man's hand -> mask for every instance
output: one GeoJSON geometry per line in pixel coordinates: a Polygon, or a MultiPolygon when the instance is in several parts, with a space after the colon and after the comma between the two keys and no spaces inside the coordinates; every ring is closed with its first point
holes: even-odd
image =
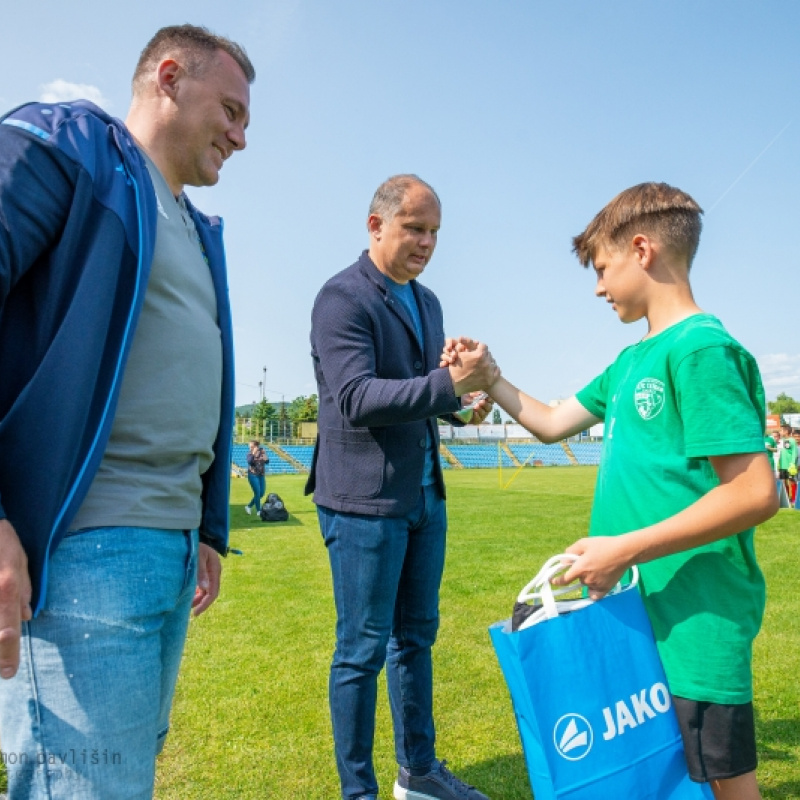
{"type": "Polygon", "coordinates": [[[458,360],[460,351],[466,350],[466,346],[461,343],[461,339],[447,337],[445,343],[442,353],[440,357],[440,368],[448,367],[453,364],[458,360]]]}
{"type": "Polygon", "coordinates": [[[500,371],[486,345],[466,337],[461,337],[457,339],[447,339],[440,360],[440,365],[449,369],[455,392],[459,396],[480,390],[486,389],[494,383],[500,376],[500,371]]]}
{"type": "Polygon", "coordinates": [[[597,601],[614,588],[632,564],[627,553],[625,535],[619,536],[599,536],[580,539],[564,551],[579,556],[571,567],[552,581],[553,585],[564,586],[578,579],[587,587],[589,598],[597,601]]]}
{"type": "Polygon", "coordinates": [[[4,679],[12,678],[16,673],[19,665],[21,621],[31,620],[32,615],[31,603],[32,591],[27,565],[27,558],[14,528],[7,520],[0,520],[0,676],[4,679]]]}
{"type": "Polygon", "coordinates": [[[220,582],[222,567],[221,561],[218,553],[206,544],[200,542],[198,556],[197,585],[195,595],[192,602],[193,614],[196,617],[203,613],[218,597],[220,589],[220,582]]]}
{"type": "Polygon", "coordinates": [[[462,405],[468,406],[477,400],[472,409],[472,414],[468,421],[468,424],[479,425],[484,421],[493,408],[494,404],[493,399],[483,392],[473,392],[462,397],[462,405]]]}

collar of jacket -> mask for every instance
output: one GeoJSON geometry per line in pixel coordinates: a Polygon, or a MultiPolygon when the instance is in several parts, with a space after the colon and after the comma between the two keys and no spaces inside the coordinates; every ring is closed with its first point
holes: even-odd
{"type": "MultiPolygon", "coordinates": [[[[367,250],[364,250],[357,263],[363,275],[376,286],[382,297],[385,304],[401,321],[408,331],[409,335],[416,344],[421,354],[429,359],[433,356],[427,350],[430,340],[426,337],[424,346],[420,340],[410,315],[402,303],[397,301],[387,285],[386,276],[379,270],[370,257],[367,250]]],[[[428,317],[429,296],[415,279],[409,282],[415,297],[419,311],[421,327],[425,330],[428,317]]]]}
{"type": "MultiPolygon", "coordinates": [[[[357,264],[362,274],[376,286],[387,302],[394,306],[394,302],[387,284],[386,276],[380,271],[372,260],[369,255],[368,250],[364,250],[358,260],[357,264]]],[[[428,294],[422,285],[418,283],[416,279],[412,279],[409,283],[412,287],[418,304],[427,306],[429,299],[428,294]]]]}
{"type": "Polygon", "coordinates": [[[365,249],[357,262],[362,273],[377,287],[384,297],[388,297],[389,289],[386,280],[386,276],[380,271],[371,258],[367,249],[365,249]]]}

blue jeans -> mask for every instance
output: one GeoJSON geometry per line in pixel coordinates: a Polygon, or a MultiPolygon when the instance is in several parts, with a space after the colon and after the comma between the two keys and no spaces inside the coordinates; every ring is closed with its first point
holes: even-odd
{"type": "Polygon", "coordinates": [[[156,757],[167,733],[170,708],[187,629],[191,602],[195,591],[198,541],[196,531],[163,530],[144,528],[96,528],[68,535],[55,550],[49,565],[46,606],[36,618],[23,625],[20,669],[13,679],[0,682],[0,740],[8,772],[10,796],[13,800],[149,800],[153,793],[156,757]]]}
{"type": "Polygon", "coordinates": [[[248,472],[248,480],[254,495],[253,499],[248,503],[248,507],[255,507],[256,511],[259,511],[261,507],[261,502],[266,490],[266,481],[264,475],[255,475],[248,472]]]}
{"type": "Polygon", "coordinates": [[[318,506],[321,531],[329,554],[337,615],[335,651],[330,674],[329,691],[335,749],[343,799],[378,794],[372,758],[378,675],[386,662],[388,689],[394,729],[395,751],[398,763],[415,771],[426,770],[435,759],[435,734],[432,710],[432,650],[439,624],[439,590],[444,564],[447,521],[445,503],[435,486],[422,487],[415,509],[404,517],[385,517],[340,513],[318,506]]]}

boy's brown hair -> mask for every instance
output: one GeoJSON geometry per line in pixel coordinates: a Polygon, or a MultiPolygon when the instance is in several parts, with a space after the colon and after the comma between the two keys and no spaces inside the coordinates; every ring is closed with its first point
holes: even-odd
{"type": "Polygon", "coordinates": [[[702,224],[700,216],[703,212],[700,206],[686,193],[665,183],[648,182],[640,184],[625,190],[618,195],[601,210],[583,232],[573,238],[573,249],[583,267],[588,267],[601,247],[619,248],[630,238],[638,233],[652,236],[657,239],[666,247],[686,258],[690,267],[698,247],[702,224]]]}

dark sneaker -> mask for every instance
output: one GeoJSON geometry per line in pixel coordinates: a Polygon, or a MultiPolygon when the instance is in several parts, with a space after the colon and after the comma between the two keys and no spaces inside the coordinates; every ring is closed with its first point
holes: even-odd
{"type": "Polygon", "coordinates": [[[430,771],[422,776],[412,776],[407,769],[401,766],[394,787],[394,800],[490,800],[487,796],[459,779],[446,767],[446,762],[437,760],[430,771]]]}

